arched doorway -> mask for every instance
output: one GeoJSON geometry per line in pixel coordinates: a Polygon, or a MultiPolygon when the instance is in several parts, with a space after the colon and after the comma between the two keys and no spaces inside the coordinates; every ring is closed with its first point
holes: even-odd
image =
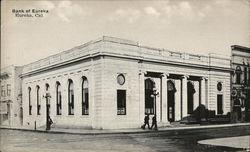
{"type": "Polygon", "coordinates": [[[187,107],[188,105],[187,110],[188,114],[192,114],[193,113],[194,103],[194,93],[196,92],[194,86],[194,85],[190,80],[187,84],[187,89],[188,87],[187,92],[188,94],[187,107]]]}
{"type": "Polygon", "coordinates": [[[145,82],[145,113],[148,114],[154,114],[154,99],[151,95],[153,94],[154,82],[154,81],[150,79],[146,79],[145,82]]]}
{"type": "Polygon", "coordinates": [[[168,90],[167,88],[168,94],[166,95],[168,95],[167,99],[168,107],[168,121],[170,122],[174,122],[175,120],[175,95],[176,89],[173,81],[169,80],[167,82],[167,86],[168,90]]]}

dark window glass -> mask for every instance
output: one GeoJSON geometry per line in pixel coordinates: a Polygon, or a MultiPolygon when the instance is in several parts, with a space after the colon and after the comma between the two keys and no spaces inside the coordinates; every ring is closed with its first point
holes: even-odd
{"type": "Polygon", "coordinates": [[[145,82],[145,113],[148,114],[154,114],[154,97],[152,96],[153,92],[154,82],[152,80],[148,79],[146,79],[145,82]]]}
{"type": "Polygon", "coordinates": [[[84,77],[83,76],[82,87],[82,115],[88,115],[89,113],[89,97],[88,86],[88,82],[86,78],[84,77]]]}
{"type": "Polygon", "coordinates": [[[245,67],[244,70],[244,83],[247,84],[247,67],[245,67]]]}
{"type": "Polygon", "coordinates": [[[40,95],[40,88],[41,87],[37,86],[37,115],[40,115],[41,108],[40,95]]]}
{"type": "Polygon", "coordinates": [[[73,82],[70,78],[69,82],[68,91],[68,114],[70,115],[74,115],[74,91],[73,86],[73,82]]]}
{"type": "Polygon", "coordinates": [[[57,108],[56,112],[57,110],[57,115],[61,115],[61,111],[62,105],[61,107],[62,103],[62,99],[61,90],[61,86],[59,82],[57,82],[57,85],[56,90],[57,88],[56,92],[57,96],[56,94],[56,110],[57,108]]]}
{"type": "Polygon", "coordinates": [[[241,84],[241,77],[242,71],[239,65],[238,67],[237,65],[236,69],[235,73],[236,71],[236,84],[241,84]]]}
{"type": "Polygon", "coordinates": [[[192,114],[193,113],[194,105],[194,93],[196,92],[194,86],[194,84],[193,83],[189,81],[187,84],[187,92],[188,94],[187,105],[188,103],[187,107],[188,105],[187,110],[188,114],[192,114]]]}
{"type": "Polygon", "coordinates": [[[223,114],[223,95],[217,95],[217,114],[223,114]]]}
{"type": "Polygon", "coordinates": [[[117,90],[117,114],[120,115],[126,115],[126,90],[117,90]]]}
{"type": "Polygon", "coordinates": [[[31,98],[31,88],[29,86],[28,90],[28,94],[29,108],[29,115],[32,115],[32,111],[31,98]]]}

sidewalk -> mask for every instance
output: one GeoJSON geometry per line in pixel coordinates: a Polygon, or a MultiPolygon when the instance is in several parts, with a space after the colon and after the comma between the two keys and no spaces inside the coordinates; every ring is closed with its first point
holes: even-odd
{"type": "Polygon", "coordinates": [[[15,130],[32,131],[48,133],[63,134],[69,134],[88,135],[108,134],[129,134],[140,133],[157,132],[161,132],[175,130],[180,130],[197,129],[216,128],[226,127],[241,126],[249,126],[250,129],[250,123],[238,123],[236,124],[230,124],[210,125],[184,125],[178,126],[174,125],[170,125],[166,127],[159,128],[157,131],[153,130],[144,129],[146,130],[144,130],[140,128],[128,129],[106,129],[102,130],[94,129],[78,129],[58,128],[51,128],[51,130],[47,131],[46,132],[45,128],[38,128],[35,130],[30,128],[26,128],[22,127],[22,128],[2,126],[1,125],[0,129],[11,129],[15,130]]]}
{"type": "Polygon", "coordinates": [[[250,135],[248,136],[231,137],[225,138],[210,139],[206,140],[198,141],[199,144],[211,145],[216,146],[222,146],[236,148],[241,148],[247,150],[245,151],[250,151],[250,135]]]}

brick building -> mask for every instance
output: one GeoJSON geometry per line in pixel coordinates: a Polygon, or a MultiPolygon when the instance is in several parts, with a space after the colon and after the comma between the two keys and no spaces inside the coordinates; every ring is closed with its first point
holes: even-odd
{"type": "Polygon", "coordinates": [[[22,125],[22,116],[21,89],[21,81],[20,77],[19,77],[22,71],[21,67],[10,66],[5,68],[1,69],[0,81],[1,86],[0,101],[0,125],[3,126],[18,126],[22,125]]]}
{"type": "Polygon", "coordinates": [[[213,54],[206,56],[177,52],[161,49],[152,48],[140,45],[136,42],[122,39],[105,36],[101,38],[63,52],[24,66],[22,74],[22,82],[24,126],[31,127],[40,127],[44,126],[48,115],[52,118],[54,125],[60,127],[83,128],[109,129],[116,128],[131,128],[140,127],[143,121],[146,112],[152,116],[156,112],[159,125],[165,125],[171,122],[180,120],[189,115],[196,109],[199,104],[203,104],[210,110],[215,110],[217,114],[227,114],[230,110],[230,57],[213,54]],[[151,95],[155,92],[155,96],[151,95]]]}
{"type": "Polygon", "coordinates": [[[232,76],[232,111],[235,112],[237,118],[233,118],[235,122],[236,121],[250,121],[250,48],[245,47],[237,45],[233,45],[232,47],[231,45],[232,53],[232,67],[233,71],[232,76]]]}

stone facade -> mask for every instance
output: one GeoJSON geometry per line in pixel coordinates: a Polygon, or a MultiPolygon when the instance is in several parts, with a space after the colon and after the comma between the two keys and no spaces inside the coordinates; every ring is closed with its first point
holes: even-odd
{"type": "Polygon", "coordinates": [[[22,71],[21,67],[10,66],[5,68],[1,69],[1,74],[0,78],[1,84],[1,89],[0,94],[1,98],[0,103],[1,107],[0,112],[0,120],[1,126],[18,126],[22,125],[22,115],[21,90],[21,81],[20,77],[19,77],[22,71]]]}
{"type": "Polygon", "coordinates": [[[234,46],[231,46],[232,52],[232,67],[233,71],[232,76],[232,111],[238,115],[233,115],[237,117],[238,118],[233,118],[234,121],[250,121],[250,48],[245,47],[236,45],[232,45],[234,46]]]}
{"type": "Polygon", "coordinates": [[[43,127],[46,123],[46,116],[49,114],[56,127],[85,128],[106,129],[127,128],[133,128],[140,127],[144,120],[145,112],[150,114],[150,118],[156,112],[159,125],[165,125],[173,121],[178,121],[189,115],[201,104],[205,105],[209,110],[215,110],[217,114],[227,114],[230,110],[230,57],[228,57],[212,54],[205,56],[180,52],[175,52],[163,49],[152,48],[140,45],[136,42],[122,39],[105,36],[97,40],[88,42],[88,43],[24,66],[22,74],[22,82],[24,126],[31,127],[43,127]],[[62,113],[58,114],[58,107],[61,107],[60,112],[62,113]],[[158,93],[152,97],[153,92],[158,93]]]}

